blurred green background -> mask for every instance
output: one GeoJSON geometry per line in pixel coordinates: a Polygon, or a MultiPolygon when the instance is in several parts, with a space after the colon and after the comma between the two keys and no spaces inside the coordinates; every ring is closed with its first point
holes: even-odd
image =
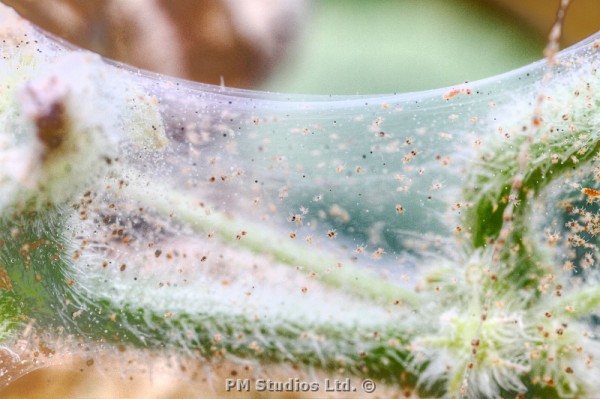
{"type": "Polygon", "coordinates": [[[469,0],[315,0],[312,5],[295,48],[284,63],[261,88],[266,90],[282,92],[328,94],[361,94],[412,91],[436,88],[487,77],[519,67],[541,58],[546,38],[513,16],[485,2],[469,0]]]}

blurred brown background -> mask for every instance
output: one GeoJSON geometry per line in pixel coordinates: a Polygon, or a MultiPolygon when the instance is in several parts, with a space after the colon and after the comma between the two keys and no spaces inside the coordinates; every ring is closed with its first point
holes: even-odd
{"type": "MultiPolygon", "coordinates": [[[[565,47],[575,43],[583,39],[600,30],[600,3],[596,0],[571,0],[564,24],[562,46],[565,47]]],[[[549,32],[550,27],[554,21],[559,4],[559,0],[486,0],[491,3],[508,11],[513,15],[518,18],[525,24],[532,27],[537,31],[545,35],[549,32]]]]}
{"type": "Polygon", "coordinates": [[[305,15],[306,1],[302,0],[86,0],[6,0],[5,3],[16,9],[19,13],[45,29],[81,47],[87,48],[108,57],[154,71],[209,83],[220,84],[222,78],[229,87],[249,87],[258,83],[285,54],[305,15]]]}

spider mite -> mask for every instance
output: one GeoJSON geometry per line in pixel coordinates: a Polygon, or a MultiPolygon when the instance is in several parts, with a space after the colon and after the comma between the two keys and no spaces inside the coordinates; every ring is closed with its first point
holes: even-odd
{"type": "Polygon", "coordinates": [[[600,191],[594,189],[588,188],[584,188],[580,191],[584,194],[590,197],[600,197],[600,191]]]}

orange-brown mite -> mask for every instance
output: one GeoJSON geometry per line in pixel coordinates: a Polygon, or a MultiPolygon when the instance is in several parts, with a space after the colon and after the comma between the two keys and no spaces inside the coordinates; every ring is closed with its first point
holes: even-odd
{"type": "Polygon", "coordinates": [[[591,197],[600,197],[600,191],[594,189],[588,188],[584,188],[580,191],[584,194],[591,197]]]}

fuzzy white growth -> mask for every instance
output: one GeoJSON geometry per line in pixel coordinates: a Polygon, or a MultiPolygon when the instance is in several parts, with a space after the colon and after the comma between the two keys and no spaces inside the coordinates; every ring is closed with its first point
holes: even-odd
{"type": "Polygon", "coordinates": [[[27,192],[21,195],[26,198],[35,193],[42,193],[37,199],[38,203],[49,202],[53,204],[61,203],[82,189],[91,180],[100,177],[105,164],[104,160],[115,155],[114,145],[109,136],[114,127],[114,121],[102,119],[97,110],[106,107],[93,84],[99,84],[102,80],[98,70],[94,68],[95,58],[72,53],[56,64],[52,70],[39,77],[26,82],[21,90],[20,103],[23,119],[20,124],[24,128],[20,134],[27,137],[22,141],[29,142],[30,154],[25,160],[29,162],[26,180],[19,182],[27,192]]]}
{"type": "Polygon", "coordinates": [[[119,141],[128,136],[135,145],[152,150],[164,147],[167,143],[156,99],[143,94],[115,68],[108,67],[98,56],[90,53],[68,51],[37,32],[9,8],[0,7],[1,37],[0,53],[4,59],[0,66],[3,85],[0,89],[0,200],[0,213],[9,208],[19,209],[59,204],[85,189],[86,185],[102,178],[111,160],[116,156],[119,141]]]}
{"type": "MultiPolygon", "coordinates": [[[[414,340],[413,368],[424,368],[418,379],[423,386],[429,387],[437,381],[443,380],[447,382],[449,397],[489,398],[498,397],[503,392],[528,392],[528,385],[549,386],[556,390],[561,397],[584,397],[595,388],[595,376],[600,370],[593,360],[600,356],[600,346],[594,336],[598,329],[584,320],[579,320],[573,308],[582,307],[593,310],[597,307],[587,302],[588,293],[581,291],[568,298],[550,293],[534,306],[525,305],[530,299],[524,292],[486,293],[490,283],[489,271],[498,269],[492,260],[492,248],[474,252],[470,258],[458,260],[466,266],[458,269],[450,263],[441,261],[426,275],[421,289],[425,291],[433,290],[453,301],[438,318],[439,323],[431,333],[421,335],[414,340]],[[485,321],[479,321],[485,312],[485,321]]],[[[598,283],[592,275],[583,287],[591,292],[598,283]]],[[[568,279],[554,281],[558,285],[567,286],[574,283],[568,279]]]]}
{"type": "Polygon", "coordinates": [[[18,208],[26,207],[33,199],[34,207],[49,203],[61,203],[83,187],[86,182],[97,177],[103,163],[101,158],[113,156],[114,152],[109,136],[115,122],[98,117],[97,107],[106,107],[94,85],[101,82],[100,71],[94,66],[98,61],[95,57],[78,54],[69,54],[53,65],[43,69],[37,76],[17,77],[11,83],[17,87],[16,111],[2,126],[0,137],[3,143],[2,154],[7,167],[3,168],[1,207],[11,206],[18,208]]]}
{"type": "MultiPolygon", "coordinates": [[[[9,207],[21,208],[31,206],[36,207],[63,203],[77,193],[84,191],[87,185],[101,179],[116,154],[119,141],[129,134],[134,144],[147,149],[158,149],[165,146],[164,127],[160,118],[156,98],[141,95],[131,83],[121,79],[95,55],[81,52],[57,54],[38,58],[36,71],[29,74],[17,73],[9,80],[11,89],[4,100],[8,109],[2,113],[3,122],[0,129],[0,163],[4,165],[0,172],[0,210],[9,207]],[[11,95],[16,97],[10,104],[11,95]]],[[[17,65],[14,70],[21,71],[21,66],[17,65]]],[[[29,51],[25,45],[24,52],[29,51]]]]}

